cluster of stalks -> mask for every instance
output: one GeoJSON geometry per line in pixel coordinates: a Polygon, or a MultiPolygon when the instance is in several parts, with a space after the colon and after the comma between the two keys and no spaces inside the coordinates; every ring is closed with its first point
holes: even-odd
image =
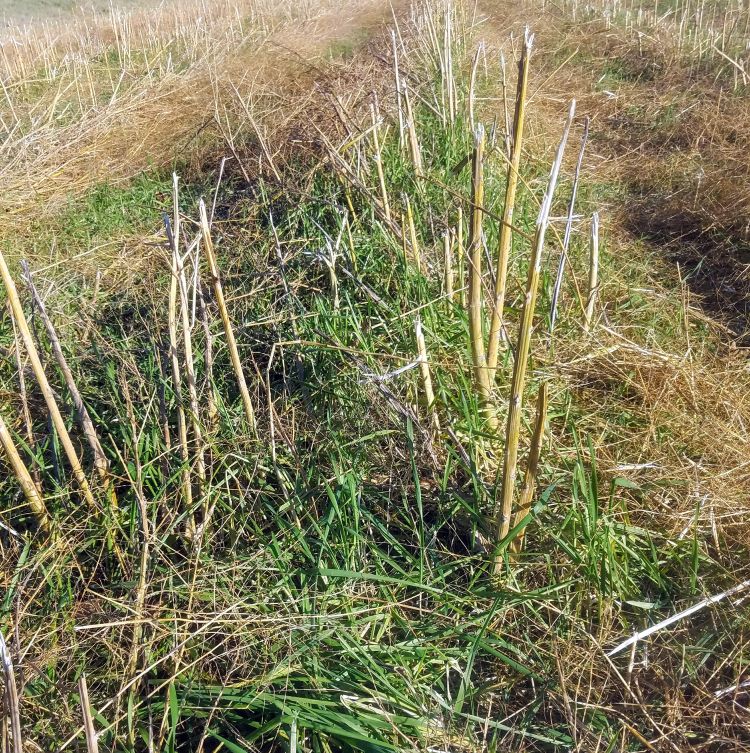
{"type": "MultiPolygon", "coordinates": [[[[174,214],[171,220],[165,214],[165,226],[170,258],[171,275],[168,300],[169,352],[176,403],[179,448],[181,460],[182,500],[187,520],[186,533],[191,538],[195,533],[195,523],[191,520],[195,492],[204,499],[207,478],[206,474],[204,429],[199,401],[192,336],[196,298],[200,297],[207,338],[211,337],[200,279],[200,249],[204,249],[213,296],[221,321],[250,436],[256,435],[255,415],[225,299],[205,203],[201,200],[199,207],[199,231],[190,242],[183,238],[177,175],[173,183],[174,214]]],[[[118,502],[110,467],[99,433],[88,411],[64,352],[54,325],[27,263],[22,261],[23,277],[36,313],[43,323],[50,349],[68,392],[78,427],[91,452],[97,484],[90,478],[84,467],[84,461],[66,424],[60,402],[32,332],[14,278],[4,256],[0,251],[0,271],[16,336],[15,348],[18,354],[20,393],[29,444],[33,448],[34,439],[28,407],[23,362],[27,358],[82,499],[107,532],[109,544],[123,566],[123,555],[116,540],[118,502]]],[[[54,529],[46,503],[38,457],[23,450],[6,421],[0,415],[0,442],[30,510],[41,530],[57,537],[62,533],[54,529]]],[[[212,357],[205,357],[206,382],[213,383],[212,357]]],[[[169,449],[170,436],[164,436],[164,444],[169,449]]]]}
{"type": "MultiPolygon", "coordinates": [[[[472,185],[470,229],[468,246],[469,280],[468,310],[475,385],[483,416],[490,431],[497,431],[496,379],[502,334],[504,330],[504,311],[508,278],[508,269],[514,229],[513,221],[522,152],[526,104],[533,36],[526,31],[519,62],[514,119],[509,141],[510,150],[505,186],[505,198],[500,227],[488,344],[485,349],[484,328],[484,307],[482,263],[483,251],[483,220],[485,212],[484,164],[485,140],[483,128],[477,125],[472,158],[472,185]]],[[[572,103],[538,216],[533,241],[517,342],[514,349],[514,364],[508,399],[508,410],[503,458],[501,492],[497,517],[496,541],[499,548],[510,534],[515,495],[523,400],[546,233],[550,222],[550,212],[566,144],[575,113],[575,103],[572,103]]],[[[537,417],[524,492],[517,508],[516,521],[520,525],[527,512],[537,470],[547,408],[546,385],[541,385],[538,406],[540,413],[537,417]]],[[[495,559],[496,572],[502,567],[503,557],[499,549],[495,559]]]]}
{"type": "Polygon", "coordinates": [[[183,236],[182,227],[178,176],[173,174],[173,220],[164,214],[164,223],[170,257],[171,276],[168,303],[169,343],[172,382],[177,402],[177,417],[178,437],[182,462],[182,490],[183,508],[186,512],[186,536],[193,539],[198,529],[192,515],[195,491],[200,499],[204,512],[201,525],[204,532],[208,522],[206,445],[199,395],[192,333],[195,321],[196,301],[200,299],[206,337],[205,380],[208,386],[208,416],[211,421],[216,411],[212,396],[214,383],[210,327],[201,282],[200,251],[204,252],[208,268],[208,276],[225,337],[232,367],[238,386],[249,436],[255,437],[257,431],[255,414],[238,348],[233,326],[227,307],[212,238],[211,226],[205,203],[201,198],[199,205],[198,231],[190,242],[183,236]],[[187,398],[183,390],[183,384],[187,384],[187,398]]]}
{"type": "MultiPolygon", "coordinates": [[[[474,57],[468,95],[469,121],[475,138],[471,157],[471,194],[468,212],[468,240],[464,249],[462,208],[455,228],[443,234],[446,297],[465,301],[467,307],[474,382],[483,419],[491,432],[498,432],[498,361],[507,333],[505,315],[509,265],[514,233],[514,213],[520,177],[528,85],[533,38],[527,31],[522,44],[512,125],[504,141],[507,146],[504,203],[499,228],[488,336],[485,345],[484,254],[486,138],[474,102],[481,46],[474,57]],[[455,285],[454,247],[457,255],[458,292],[455,285]]],[[[169,363],[176,402],[177,443],[181,460],[180,482],[187,537],[194,537],[198,526],[193,517],[196,499],[205,500],[207,483],[206,440],[199,395],[192,333],[196,298],[204,315],[206,308],[200,281],[201,249],[205,255],[213,296],[221,321],[249,433],[256,435],[255,414],[226,303],[204,202],[199,205],[198,233],[190,240],[183,231],[178,180],[174,177],[172,218],[164,217],[171,272],[168,300],[169,363]]],[[[25,351],[80,493],[92,512],[105,521],[111,546],[118,553],[115,531],[117,500],[109,466],[98,432],[87,410],[29,267],[23,276],[46,332],[51,350],[71,398],[77,422],[91,452],[99,485],[90,482],[69,432],[33,338],[9,267],[0,253],[0,268],[15,326],[20,334],[17,348],[25,351]]],[[[576,110],[572,103],[536,222],[510,380],[496,540],[504,543],[512,527],[523,402],[545,240],[562,159],[576,110]]],[[[331,147],[334,166],[348,185],[367,192],[386,226],[399,237],[406,254],[421,273],[427,274],[410,197],[404,195],[400,223],[395,222],[395,210],[383,167],[383,118],[376,98],[370,109],[372,154],[377,176],[377,190],[369,193],[360,167],[353,168],[331,147]]],[[[454,69],[456,9],[448,2],[441,20],[427,7],[423,21],[429,32],[417,38],[431,40],[433,56],[438,60],[442,99],[436,110],[449,128],[460,104],[454,69]]],[[[399,58],[403,43],[395,29],[392,38],[399,147],[409,156],[419,186],[425,172],[412,94],[399,58]]],[[[33,463],[31,469],[9,427],[0,419],[0,439],[14,474],[40,529],[50,530],[50,517],[33,463]]],[[[525,490],[516,508],[519,514],[527,508],[534,479],[547,405],[546,387],[542,384],[525,490]]],[[[421,322],[415,324],[424,395],[434,428],[439,431],[440,422],[421,322]]],[[[589,293],[585,308],[585,330],[591,328],[598,282],[598,220],[596,216],[592,224],[589,293]]],[[[336,253],[328,263],[334,289],[336,284],[336,253]]],[[[207,358],[205,379],[212,384],[211,359],[207,358]]],[[[362,139],[349,140],[361,149],[362,139]]],[[[568,226],[563,259],[569,241],[568,226]]],[[[573,196],[568,220],[573,217],[573,196]]],[[[584,137],[576,177],[583,155],[584,137]]]]}
{"type": "MultiPolygon", "coordinates": [[[[209,526],[210,514],[207,463],[208,446],[207,435],[216,412],[215,404],[206,411],[200,406],[192,332],[195,326],[202,323],[208,341],[204,350],[206,394],[213,396],[213,365],[208,303],[201,282],[202,267],[206,270],[240,395],[245,422],[239,433],[251,439],[257,435],[255,413],[225,297],[212,237],[211,224],[204,200],[200,200],[196,234],[188,239],[181,220],[179,182],[175,174],[173,182],[173,216],[163,216],[171,276],[167,298],[168,314],[169,357],[175,401],[179,467],[177,472],[167,469],[168,475],[178,479],[178,492],[185,539],[200,549],[200,536],[209,526]],[[199,308],[204,322],[196,321],[199,308]],[[201,261],[201,250],[205,256],[205,266],[201,261]]],[[[18,441],[11,425],[0,415],[0,439],[5,456],[40,532],[70,549],[65,530],[57,524],[46,503],[53,491],[42,484],[43,466],[35,445],[23,371],[26,358],[45,403],[57,441],[61,445],[79,494],[105,538],[121,572],[127,575],[129,567],[121,537],[122,523],[114,481],[99,430],[88,411],[43,298],[26,261],[21,263],[24,281],[37,316],[42,321],[52,356],[70,397],[76,424],[93,460],[93,477],[86,472],[85,461],[64,419],[65,407],[53,386],[44,354],[31,330],[19,291],[4,255],[0,251],[0,271],[15,332],[24,420],[28,442],[25,446],[18,441]]],[[[134,607],[136,616],[143,613],[149,566],[150,524],[140,465],[136,451],[136,473],[128,478],[137,499],[142,533],[142,545],[134,607]]],[[[17,703],[7,708],[13,722],[11,733],[15,753],[22,753],[19,714],[10,655],[0,635],[0,654],[4,663],[6,698],[17,703]]],[[[79,686],[88,751],[97,751],[97,738],[84,677],[79,686]]],[[[139,431],[126,377],[120,383],[134,442],[139,442],[139,431]]],[[[137,668],[142,630],[141,622],[136,618],[128,671],[131,676],[137,668]]],[[[165,414],[162,424],[164,448],[170,450],[169,419],[165,414]]],[[[122,459],[122,451],[114,447],[117,456],[122,459]]]]}
{"type": "MultiPolygon", "coordinates": [[[[501,409],[497,380],[499,359],[509,338],[505,312],[513,238],[518,233],[513,221],[520,184],[533,35],[526,30],[519,59],[514,110],[511,119],[505,99],[506,126],[503,155],[506,166],[503,210],[500,218],[491,296],[484,295],[488,277],[482,272],[486,253],[486,195],[487,137],[477,107],[478,72],[484,48],[481,44],[473,56],[468,91],[462,104],[454,68],[459,19],[453,4],[446,3],[440,18],[428,7],[416,22],[426,30],[417,37],[428,47],[411,52],[437,62],[440,98],[431,107],[447,128],[453,128],[459,111],[464,104],[474,143],[471,155],[471,194],[467,209],[468,235],[464,248],[463,207],[459,207],[458,223],[442,234],[443,288],[446,298],[467,306],[473,379],[482,418],[488,431],[498,434],[501,409]],[[490,318],[488,334],[485,328],[487,312],[490,318]]],[[[572,102],[536,222],[516,343],[513,347],[513,368],[507,396],[508,409],[504,437],[501,493],[498,501],[496,539],[499,548],[495,567],[500,568],[509,536],[512,532],[519,548],[534,488],[548,404],[547,385],[541,383],[525,483],[516,504],[516,487],[524,396],[545,243],[555,191],[576,109],[572,102]]],[[[378,189],[368,189],[360,166],[366,163],[366,154],[358,150],[355,166],[350,166],[329,144],[330,159],[347,186],[364,193],[399,238],[404,254],[424,276],[429,274],[415,225],[413,203],[409,196],[404,196],[400,223],[394,223],[392,201],[383,166],[382,117],[375,103],[370,110],[372,153],[378,189]]],[[[400,149],[410,158],[419,190],[426,181],[419,137],[407,72],[401,69],[405,53],[396,29],[391,35],[396,109],[400,149]]],[[[440,425],[422,325],[416,324],[418,353],[424,400],[436,430],[440,425]]],[[[588,131],[586,122],[574,180],[555,294],[556,310],[572,229],[576,192],[588,131]]],[[[597,284],[596,257],[598,220],[593,222],[590,292],[585,306],[584,329],[591,328],[597,284]]],[[[351,133],[344,143],[360,147],[362,139],[351,133]]]]}
{"type": "MultiPolygon", "coordinates": [[[[496,379],[502,336],[507,337],[504,318],[510,253],[515,230],[513,221],[521,163],[527,93],[533,37],[526,31],[518,67],[517,89],[512,129],[507,140],[508,152],[503,213],[500,221],[498,248],[487,348],[484,339],[484,278],[482,272],[483,244],[485,136],[481,124],[476,127],[472,160],[472,185],[470,230],[468,247],[469,275],[468,313],[475,386],[483,416],[490,431],[497,431],[497,413],[496,379]]],[[[539,460],[548,404],[547,384],[540,384],[537,411],[523,490],[514,515],[523,401],[546,236],[550,223],[550,214],[567,141],[575,115],[575,102],[572,102],[536,221],[516,343],[513,349],[513,368],[508,397],[508,409],[503,456],[501,489],[497,519],[495,568],[498,573],[503,563],[504,544],[512,532],[515,536],[512,545],[517,552],[522,545],[524,523],[530,507],[539,460]]],[[[591,328],[598,282],[598,218],[595,214],[592,230],[589,290],[584,325],[586,332],[591,328]]],[[[588,120],[586,120],[580,155],[577,164],[552,312],[553,323],[572,226],[576,190],[588,132],[588,120]]]]}

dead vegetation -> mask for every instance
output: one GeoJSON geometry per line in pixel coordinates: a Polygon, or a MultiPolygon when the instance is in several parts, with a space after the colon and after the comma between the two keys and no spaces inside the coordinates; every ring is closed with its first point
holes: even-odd
{"type": "Polygon", "coordinates": [[[16,233],[33,215],[56,213],[72,197],[80,197],[100,182],[123,183],[147,169],[165,167],[180,159],[184,169],[218,161],[217,144],[235,151],[248,141],[265,139],[258,123],[271,123],[278,103],[272,92],[281,87],[293,87],[296,79],[309,84],[318,60],[324,60],[334,42],[346,45],[385,14],[379,4],[370,0],[352,3],[323,2],[282,4],[260,0],[229,0],[206,7],[204,3],[186,0],[177,7],[169,4],[155,10],[114,11],[89,24],[87,20],[17,29],[13,44],[5,44],[2,73],[5,81],[4,139],[0,149],[4,189],[0,212],[16,233]]]}

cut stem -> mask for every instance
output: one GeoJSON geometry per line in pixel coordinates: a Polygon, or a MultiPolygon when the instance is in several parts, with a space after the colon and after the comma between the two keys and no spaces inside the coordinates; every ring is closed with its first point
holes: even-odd
{"type": "Polygon", "coordinates": [[[585,313],[585,331],[590,332],[598,291],[599,245],[599,215],[597,211],[593,213],[591,225],[590,248],[590,257],[588,291],[587,303],[585,313]]]}
{"type": "Polygon", "coordinates": [[[206,212],[205,203],[201,199],[199,207],[201,227],[207,255],[214,294],[222,321],[232,364],[238,384],[247,422],[253,435],[256,435],[256,419],[246,382],[230,318],[228,313],[217,263],[212,242],[210,229],[206,212]]]}
{"type": "Polygon", "coordinates": [[[452,252],[450,232],[446,230],[443,235],[444,253],[444,294],[449,306],[454,297],[454,280],[455,274],[453,264],[453,256],[452,252]]]}
{"type": "Polygon", "coordinates": [[[431,415],[434,428],[439,431],[440,427],[439,419],[435,404],[435,396],[430,371],[425,340],[422,328],[421,319],[417,318],[415,325],[415,329],[421,375],[424,389],[427,408],[431,415]]]}
{"type": "Polygon", "coordinates": [[[496,428],[496,420],[492,397],[492,390],[488,372],[484,344],[482,298],[482,255],[483,251],[482,232],[484,193],[484,182],[483,167],[485,136],[484,130],[480,123],[475,132],[474,147],[472,158],[472,210],[468,248],[469,268],[469,293],[468,298],[470,337],[474,372],[474,379],[482,412],[491,429],[496,428]]]}
{"type": "Polygon", "coordinates": [[[489,382],[494,383],[498,360],[500,340],[502,331],[507,284],[509,258],[512,244],[512,227],[522,150],[530,60],[534,37],[526,29],[519,67],[510,161],[508,168],[503,215],[500,228],[497,265],[495,279],[494,301],[489,332],[487,361],[489,382]]]}
{"type": "Polygon", "coordinates": [[[85,675],[82,674],[79,679],[79,692],[87,749],[88,753],[98,753],[98,743],[89,698],[88,690],[85,675]]]}

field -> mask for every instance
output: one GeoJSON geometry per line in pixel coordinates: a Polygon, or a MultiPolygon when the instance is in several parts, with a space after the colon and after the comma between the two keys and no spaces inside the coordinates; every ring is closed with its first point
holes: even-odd
{"type": "MultiPolygon", "coordinates": [[[[4,0],[0,6],[0,20],[11,21],[25,21],[34,20],[43,22],[76,12],[80,13],[105,12],[111,5],[105,0],[90,0],[84,3],[74,0],[4,0]]],[[[140,0],[121,0],[116,4],[118,8],[127,8],[135,6],[140,0]]],[[[147,5],[143,1],[139,5],[147,5]]]]}
{"type": "Polygon", "coordinates": [[[719,753],[750,750],[749,602],[750,582],[750,369],[748,365],[750,229],[748,7],[728,0],[512,2],[444,0],[180,0],[107,6],[97,14],[11,1],[0,63],[0,273],[5,304],[0,319],[0,647],[2,751],[455,752],[545,751],[719,753]],[[44,9],[45,23],[25,21],[44,9]]]}

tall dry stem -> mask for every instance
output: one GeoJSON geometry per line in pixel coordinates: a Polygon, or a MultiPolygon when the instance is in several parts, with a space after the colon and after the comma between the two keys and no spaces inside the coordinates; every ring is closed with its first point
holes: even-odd
{"type": "Polygon", "coordinates": [[[550,308],[550,334],[552,334],[556,322],[559,299],[570,244],[576,199],[582,165],[589,132],[589,119],[587,115],[584,120],[584,127],[580,149],[575,169],[571,194],[568,210],[562,248],[550,308]]]}
{"type": "Polygon", "coordinates": [[[201,494],[205,488],[206,475],[204,451],[194,360],[187,277],[183,258],[176,244],[173,252],[175,259],[174,263],[178,276],[178,288],[180,299],[180,308],[182,323],[184,361],[190,411],[190,420],[194,444],[195,465],[201,494]]]}
{"type": "Polygon", "coordinates": [[[492,402],[492,388],[488,372],[484,345],[482,293],[482,229],[484,209],[484,155],[485,137],[484,128],[479,124],[475,132],[472,159],[472,209],[468,249],[467,253],[469,262],[469,293],[468,298],[470,337],[475,384],[482,413],[490,428],[494,429],[496,425],[495,411],[492,402]]]}
{"type": "Polygon", "coordinates": [[[94,456],[94,466],[102,482],[111,505],[116,508],[117,501],[111,476],[109,464],[94,426],[64,354],[54,326],[47,312],[45,304],[34,283],[30,269],[26,261],[22,261],[23,277],[40,318],[43,324],[56,361],[64,379],[72,400],[77,421],[94,456]]]}
{"type": "Polygon", "coordinates": [[[81,464],[80,460],[67,429],[66,425],[45,372],[28,325],[15,284],[2,252],[0,252],[0,275],[5,285],[8,298],[37,382],[44,398],[54,425],[77,483],[86,502],[92,510],[99,510],[81,464]]]}
{"type": "Polygon", "coordinates": [[[172,373],[173,389],[177,406],[177,427],[181,461],[183,466],[181,473],[181,482],[183,498],[183,508],[188,516],[186,523],[186,533],[189,539],[194,533],[195,527],[191,512],[193,499],[191,476],[189,464],[190,458],[187,431],[186,417],[183,403],[182,384],[182,375],[179,358],[177,312],[178,284],[179,271],[176,255],[173,250],[179,237],[179,220],[175,218],[175,227],[176,233],[173,233],[168,215],[164,214],[163,218],[170,249],[170,263],[171,273],[168,303],[168,316],[170,363],[172,373]]]}
{"type": "Polygon", "coordinates": [[[417,134],[415,120],[410,97],[408,85],[404,81],[403,86],[403,93],[406,109],[406,125],[408,132],[410,152],[414,169],[417,177],[423,175],[423,166],[420,146],[417,134]]]}
{"type": "MultiPolygon", "coordinates": [[[[498,544],[504,540],[510,529],[517,468],[523,396],[538,288],[546,233],[549,223],[551,207],[565,149],[575,112],[575,100],[571,104],[562,136],[551,171],[548,184],[537,219],[535,237],[529,264],[525,295],[514,362],[504,453],[501,504],[498,522],[498,544]]],[[[502,556],[497,554],[495,560],[495,573],[499,572],[502,565],[502,556]]]]}
{"type": "Polygon", "coordinates": [[[495,278],[494,305],[492,311],[489,334],[487,359],[489,382],[494,383],[499,354],[499,349],[503,323],[508,271],[508,265],[512,242],[512,225],[522,152],[529,70],[534,37],[526,30],[519,64],[510,161],[508,167],[504,208],[500,228],[497,265],[495,278]]]}
{"type": "Polygon", "coordinates": [[[500,55],[501,85],[503,105],[504,139],[505,152],[506,158],[510,161],[512,158],[512,138],[509,114],[507,78],[506,62],[504,53],[501,50],[500,55]]]}
{"type": "Polygon", "coordinates": [[[596,211],[592,217],[591,228],[588,290],[587,303],[585,313],[585,322],[584,326],[586,331],[590,331],[598,292],[599,246],[599,215],[596,211]]]}
{"type": "Polygon", "coordinates": [[[204,333],[205,346],[204,350],[205,386],[206,390],[207,412],[209,426],[215,427],[218,417],[217,396],[213,373],[214,356],[213,349],[213,335],[210,328],[209,316],[202,284],[199,277],[197,288],[197,296],[200,320],[204,333]]]}
{"type": "MultiPolygon", "coordinates": [[[[32,449],[35,445],[35,439],[33,427],[33,422],[29,405],[26,385],[25,370],[25,366],[18,329],[12,309],[8,301],[7,306],[12,326],[14,346],[14,357],[18,374],[19,394],[24,422],[27,444],[32,449]]],[[[32,477],[37,487],[41,489],[41,481],[40,468],[35,464],[31,469],[32,477]]]]}
{"type": "Polygon", "coordinates": [[[232,364],[238,384],[247,422],[253,435],[256,435],[256,422],[254,410],[246,382],[231,322],[226,305],[223,289],[214,251],[205,204],[201,199],[199,208],[201,228],[207,255],[214,294],[222,321],[232,364]]]}

